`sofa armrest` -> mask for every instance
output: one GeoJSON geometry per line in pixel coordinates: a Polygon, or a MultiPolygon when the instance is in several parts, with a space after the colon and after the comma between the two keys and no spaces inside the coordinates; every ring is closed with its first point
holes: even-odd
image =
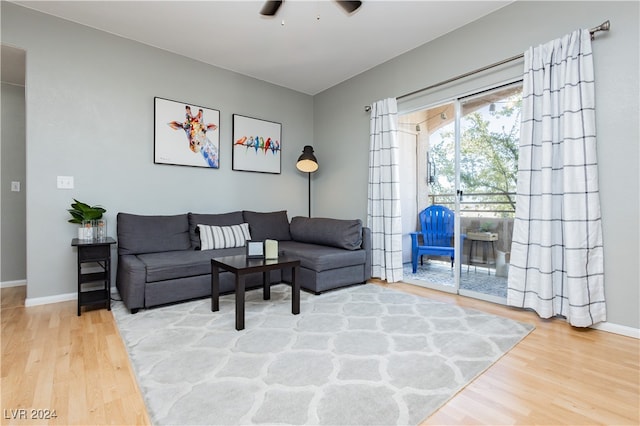
{"type": "Polygon", "coordinates": [[[146,266],[134,255],[118,255],[118,261],[116,279],[116,285],[120,295],[126,307],[133,312],[140,308],[144,308],[145,298],[146,266]]]}
{"type": "Polygon", "coordinates": [[[371,229],[367,227],[362,227],[362,249],[366,250],[365,272],[364,281],[368,281],[371,277],[372,271],[372,242],[371,229]]]}

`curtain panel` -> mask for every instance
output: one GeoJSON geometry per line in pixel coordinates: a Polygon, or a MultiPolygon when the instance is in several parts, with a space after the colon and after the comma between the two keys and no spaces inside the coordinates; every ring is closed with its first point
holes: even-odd
{"type": "Polygon", "coordinates": [[[399,172],[399,158],[400,152],[397,131],[397,102],[394,97],[373,103],[371,110],[370,131],[369,170],[367,224],[372,232],[372,276],[391,282],[401,281],[403,277],[402,250],[402,231],[399,172]]]}
{"type": "Polygon", "coordinates": [[[606,320],[604,289],[603,247],[596,149],[594,76],[590,34],[587,29],[578,31],[525,52],[522,116],[515,217],[507,298],[508,305],[533,309],[543,318],[562,315],[574,326],[585,327],[606,320]]]}

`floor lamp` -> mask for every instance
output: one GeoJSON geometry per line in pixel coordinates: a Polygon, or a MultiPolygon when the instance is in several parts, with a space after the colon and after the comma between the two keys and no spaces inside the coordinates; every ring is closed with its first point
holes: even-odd
{"type": "Polygon", "coordinates": [[[308,204],[309,217],[311,217],[311,173],[312,173],[318,170],[318,163],[313,150],[312,146],[307,145],[304,148],[302,153],[298,159],[296,166],[299,171],[303,172],[308,173],[308,195],[309,199],[308,204]]]}

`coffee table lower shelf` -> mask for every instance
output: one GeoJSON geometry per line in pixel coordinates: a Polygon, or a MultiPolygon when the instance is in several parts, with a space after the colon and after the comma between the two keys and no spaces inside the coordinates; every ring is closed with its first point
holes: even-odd
{"type": "Polygon", "coordinates": [[[211,258],[211,312],[219,311],[220,275],[220,270],[225,270],[235,274],[235,322],[236,330],[243,330],[245,326],[245,275],[262,272],[263,276],[263,300],[270,300],[270,281],[269,277],[270,271],[275,270],[291,269],[292,307],[292,315],[300,314],[300,286],[297,279],[300,264],[300,260],[282,256],[276,259],[258,259],[248,258],[244,255],[230,256],[211,258]]]}

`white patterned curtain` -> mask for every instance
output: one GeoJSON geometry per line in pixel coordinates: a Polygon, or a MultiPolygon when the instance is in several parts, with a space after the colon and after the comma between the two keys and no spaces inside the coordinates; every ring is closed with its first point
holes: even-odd
{"type": "Polygon", "coordinates": [[[369,171],[367,225],[372,230],[372,276],[391,282],[401,281],[403,277],[402,250],[402,232],[399,169],[399,157],[400,153],[397,129],[397,102],[395,98],[388,98],[374,103],[371,109],[370,132],[369,171]]]}
{"type": "Polygon", "coordinates": [[[603,266],[603,249],[596,149],[594,77],[590,34],[588,30],[580,30],[525,52],[522,117],[518,172],[516,207],[507,298],[508,305],[533,309],[543,318],[562,315],[574,326],[585,327],[606,320],[603,266]]]}

